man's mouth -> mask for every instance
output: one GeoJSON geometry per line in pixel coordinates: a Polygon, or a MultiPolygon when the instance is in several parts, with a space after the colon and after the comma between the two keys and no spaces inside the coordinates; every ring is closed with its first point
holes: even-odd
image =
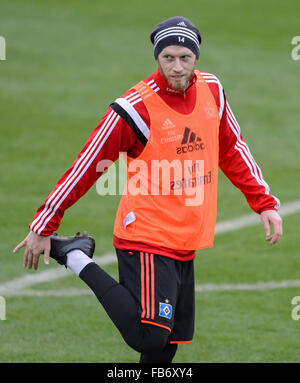
{"type": "Polygon", "coordinates": [[[182,75],[175,75],[170,77],[172,78],[172,79],[176,81],[179,81],[183,79],[185,77],[182,75]]]}

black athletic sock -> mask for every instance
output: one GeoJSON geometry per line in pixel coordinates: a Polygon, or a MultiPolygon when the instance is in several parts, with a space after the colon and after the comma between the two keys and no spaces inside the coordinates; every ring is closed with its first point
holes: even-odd
{"type": "Polygon", "coordinates": [[[121,333],[129,327],[134,325],[134,323],[138,321],[137,308],[136,302],[129,292],[99,266],[95,263],[90,263],[80,272],[79,276],[92,290],[110,317],[121,333]]]}
{"type": "Polygon", "coordinates": [[[139,352],[154,352],[163,349],[167,341],[169,334],[167,330],[151,325],[145,325],[141,324],[138,312],[138,306],[136,301],[127,289],[115,280],[95,263],[90,263],[80,272],[79,277],[90,287],[109,316],[120,332],[126,343],[139,352]]]}
{"type": "Polygon", "coordinates": [[[79,276],[91,289],[95,294],[99,301],[101,302],[106,293],[114,286],[118,285],[118,282],[114,279],[100,267],[95,263],[90,263],[84,267],[79,274],[79,276]]]}

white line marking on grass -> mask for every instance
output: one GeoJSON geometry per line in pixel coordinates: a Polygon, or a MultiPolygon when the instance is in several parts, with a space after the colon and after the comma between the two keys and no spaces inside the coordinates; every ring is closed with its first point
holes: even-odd
{"type": "MultiPolygon", "coordinates": [[[[246,215],[236,219],[220,222],[216,224],[215,234],[220,234],[232,231],[241,229],[245,227],[256,225],[262,223],[259,215],[255,213],[251,213],[253,214],[246,215]]],[[[282,217],[285,216],[290,215],[299,211],[300,211],[300,200],[284,204],[280,209],[279,212],[282,217]]]]}
{"type": "Polygon", "coordinates": [[[242,284],[243,283],[227,284],[222,283],[218,284],[199,284],[195,286],[195,291],[201,293],[205,292],[218,291],[230,291],[249,290],[247,291],[256,290],[261,291],[280,288],[300,287],[300,280],[288,280],[286,281],[277,281],[259,282],[251,284],[248,283],[242,284]]]}
{"type": "MultiPolygon", "coordinates": [[[[74,274],[69,270],[62,266],[60,267],[55,267],[48,270],[44,270],[33,274],[27,274],[4,283],[0,284],[0,296],[15,296],[22,293],[23,288],[24,289],[40,283],[50,282],[60,278],[64,278],[74,274]]],[[[112,253],[108,253],[101,256],[94,257],[95,262],[102,266],[108,265],[116,262],[116,256],[112,253]]]]}
{"type": "MultiPolygon", "coordinates": [[[[36,294],[37,296],[42,294],[47,295],[47,292],[38,292],[34,290],[24,290],[27,288],[40,283],[49,282],[60,278],[64,278],[72,274],[71,270],[67,270],[63,267],[56,267],[41,271],[33,274],[27,274],[4,283],[0,284],[0,296],[10,296],[25,295],[36,294]]],[[[243,216],[239,218],[227,221],[220,222],[216,224],[215,235],[220,234],[244,228],[245,227],[259,224],[261,222],[259,215],[252,213],[252,214],[243,216]]],[[[285,216],[293,214],[300,211],[300,200],[284,204],[280,209],[280,215],[285,216]]],[[[117,262],[116,255],[113,253],[107,253],[105,255],[94,257],[95,261],[101,266],[105,266],[117,262]]],[[[198,286],[202,286],[202,289],[211,289],[205,291],[212,291],[215,285],[216,292],[222,285],[224,290],[227,286],[236,286],[231,289],[245,290],[248,288],[238,288],[238,286],[247,286],[247,284],[236,284],[232,285],[222,284],[209,284],[205,285],[197,285],[198,286]]],[[[297,283],[290,286],[298,286],[299,281],[283,281],[281,282],[264,282],[264,284],[269,283],[274,284],[283,284],[279,287],[290,287],[289,285],[284,286],[284,284],[297,283]]],[[[70,289],[70,294],[74,294],[75,289],[70,289]]],[[[64,290],[64,294],[67,294],[67,290],[64,290]]],[[[273,289],[277,287],[269,287],[273,289]]]]}
{"type": "MultiPolygon", "coordinates": [[[[259,282],[251,284],[247,283],[226,284],[222,283],[218,284],[197,284],[195,287],[195,292],[202,293],[218,291],[262,291],[274,289],[283,288],[300,287],[300,280],[288,280],[286,281],[279,281],[259,282]]],[[[68,288],[70,289],[50,290],[35,290],[27,289],[19,291],[15,291],[15,293],[11,293],[10,296],[31,296],[42,297],[48,296],[65,297],[69,297],[87,295],[93,295],[92,290],[85,288],[68,288]]]]}
{"type": "Polygon", "coordinates": [[[90,289],[84,288],[67,288],[69,289],[51,290],[39,290],[27,289],[19,291],[15,291],[15,293],[11,293],[10,296],[28,296],[43,297],[47,296],[66,297],[78,296],[87,295],[93,295],[93,293],[90,289]]]}

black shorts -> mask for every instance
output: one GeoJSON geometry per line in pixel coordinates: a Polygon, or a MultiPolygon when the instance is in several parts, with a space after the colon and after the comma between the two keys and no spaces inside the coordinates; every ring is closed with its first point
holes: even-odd
{"type": "Polygon", "coordinates": [[[138,314],[141,318],[141,322],[158,326],[167,329],[170,333],[170,343],[184,343],[192,340],[194,331],[195,305],[194,280],[194,271],[193,260],[189,261],[178,261],[171,258],[155,254],[141,252],[132,250],[122,250],[116,249],[119,267],[119,281],[134,297],[139,307],[138,314]]]}

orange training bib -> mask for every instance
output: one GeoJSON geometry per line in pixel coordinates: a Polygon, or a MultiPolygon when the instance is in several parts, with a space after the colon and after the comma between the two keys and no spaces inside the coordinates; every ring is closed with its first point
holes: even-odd
{"type": "Polygon", "coordinates": [[[191,114],[182,114],[177,112],[170,107],[144,82],[137,84],[134,88],[140,95],[146,107],[150,117],[150,134],[146,145],[140,156],[134,159],[128,157],[127,166],[127,186],[122,196],[115,220],[114,233],[117,237],[129,240],[154,244],[176,250],[194,250],[213,246],[217,207],[218,162],[218,137],[220,120],[216,103],[212,94],[199,71],[195,71],[197,76],[196,87],[196,101],[194,109],[191,114]]]}

